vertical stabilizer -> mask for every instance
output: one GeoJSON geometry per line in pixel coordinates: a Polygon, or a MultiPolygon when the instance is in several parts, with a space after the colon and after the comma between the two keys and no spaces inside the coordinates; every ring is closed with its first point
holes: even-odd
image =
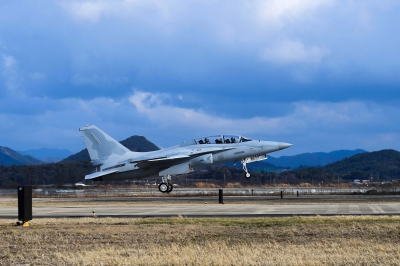
{"type": "Polygon", "coordinates": [[[92,124],[91,126],[81,127],[79,130],[82,134],[90,157],[94,164],[98,164],[99,161],[106,162],[108,158],[113,155],[121,156],[127,153],[132,152],[117,141],[101,130],[92,124]]]}

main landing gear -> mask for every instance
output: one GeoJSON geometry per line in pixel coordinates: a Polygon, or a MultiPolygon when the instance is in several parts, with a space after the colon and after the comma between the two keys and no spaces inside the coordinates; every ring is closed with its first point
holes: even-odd
{"type": "Polygon", "coordinates": [[[162,181],[159,185],[159,191],[163,193],[169,193],[173,190],[173,186],[171,182],[171,176],[169,175],[168,174],[165,178],[163,175],[162,180],[162,181]]]}
{"type": "Polygon", "coordinates": [[[245,172],[245,178],[250,179],[251,177],[251,175],[248,171],[247,166],[246,168],[247,161],[246,157],[245,159],[242,159],[241,161],[243,168],[243,169],[245,172]]]}

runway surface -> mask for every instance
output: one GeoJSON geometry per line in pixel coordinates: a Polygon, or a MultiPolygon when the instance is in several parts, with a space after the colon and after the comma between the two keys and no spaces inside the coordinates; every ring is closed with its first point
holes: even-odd
{"type": "MultiPolygon", "coordinates": [[[[308,216],[319,215],[323,216],[342,215],[400,215],[400,204],[396,203],[389,203],[387,204],[323,204],[275,205],[247,204],[215,204],[193,205],[175,205],[153,206],[107,206],[103,207],[83,206],[47,207],[33,207],[33,218],[50,218],[73,217],[92,217],[94,208],[97,217],[172,217],[180,215],[186,217],[270,217],[293,216],[308,216]]],[[[18,207],[0,207],[0,218],[18,218],[18,207]]]]}

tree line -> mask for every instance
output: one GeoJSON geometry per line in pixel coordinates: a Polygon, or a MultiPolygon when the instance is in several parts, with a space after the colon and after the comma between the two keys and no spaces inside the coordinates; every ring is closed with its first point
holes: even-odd
{"type": "MultiPolygon", "coordinates": [[[[252,172],[252,179],[245,179],[243,170],[226,166],[212,166],[197,170],[189,174],[191,179],[206,180],[214,180],[218,182],[239,182],[245,184],[283,184],[298,185],[302,183],[317,184],[332,184],[344,182],[349,182],[355,179],[377,181],[386,181],[398,179],[400,176],[400,153],[394,150],[385,150],[381,151],[359,154],[335,163],[330,164],[324,167],[310,167],[291,170],[279,173],[273,172],[252,172]]],[[[84,180],[84,176],[94,170],[89,160],[84,161],[74,161],[36,165],[24,165],[0,166],[0,187],[14,187],[20,185],[56,185],[76,183],[84,180]]],[[[173,180],[183,180],[182,175],[173,180]]]]}

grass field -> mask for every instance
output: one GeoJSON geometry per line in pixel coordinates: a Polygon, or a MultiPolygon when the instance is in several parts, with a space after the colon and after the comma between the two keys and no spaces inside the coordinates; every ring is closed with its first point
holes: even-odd
{"type": "Polygon", "coordinates": [[[34,219],[29,227],[14,227],[15,220],[0,219],[0,265],[400,265],[400,216],[338,216],[333,217],[252,218],[243,219],[227,218],[178,218],[140,219],[111,218],[49,219],[34,219]]]}

